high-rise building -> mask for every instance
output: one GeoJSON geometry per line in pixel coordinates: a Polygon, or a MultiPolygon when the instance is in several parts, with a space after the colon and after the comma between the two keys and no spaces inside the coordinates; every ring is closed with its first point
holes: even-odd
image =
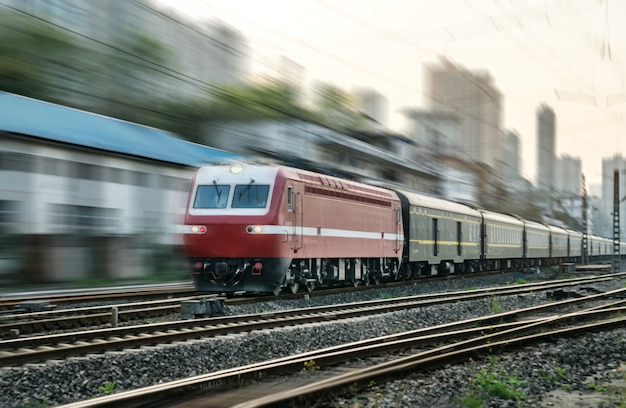
{"type": "Polygon", "coordinates": [[[556,158],[555,154],[556,138],[556,121],[555,114],[552,108],[543,103],[537,110],[537,131],[538,145],[537,162],[537,175],[536,186],[542,190],[552,191],[554,184],[555,166],[556,158]]]}
{"type": "Polygon", "coordinates": [[[581,182],[582,168],[581,159],[576,157],[572,157],[568,155],[562,155],[556,162],[554,185],[555,190],[562,196],[575,197],[580,197],[581,193],[581,182]]]}
{"type": "Polygon", "coordinates": [[[434,111],[451,111],[456,113],[461,121],[462,133],[461,143],[458,149],[466,158],[464,159],[486,164],[499,174],[499,164],[501,160],[502,129],[502,93],[494,86],[492,78],[488,72],[472,72],[449,61],[444,59],[440,65],[429,65],[425,67],[424,81],[427,108],[434,111]]]}
{"type": "Polygon", "coordinates": [[[513,182],[519,180],[521,177],[520,154],[520,136],[518,132],[514,130],[508,130],[504,132],[502,148],[502,154],[501,158],[502,178],[507,182],[513,182]]]}
{"type": "Polygon", "coordinates": [[[621,201],[626,195],[626,159],[621,154],[617,154],[612,157],[602,159],[602,191],[600,211],[600,215],[601,219],[600,223],[601,227],[598,233],[608,238],[612,238],[613,232],[614,192],[614,177],[616,170],[619,174],[620,216],[620,230],[623,238],[626,234],[626,200],[621,201]]]}

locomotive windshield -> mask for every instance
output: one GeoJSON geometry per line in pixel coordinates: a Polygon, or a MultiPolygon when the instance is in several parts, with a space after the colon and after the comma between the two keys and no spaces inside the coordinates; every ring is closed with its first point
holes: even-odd
{"type": "Polygon", "coordinates": [[[230,187],[229,185],[219,185],[214,183],[213,185],[199,185],[196,192],[193,208],[202,208],[206,209],[213,208],[226,208],[230,187]]]}
{"type": "Polygon", "coordinates": [[[267,201],[269,189],[269,185],[256,185],[251,183],[246,185],[236,185],[231,206],[234,208],[265,208],[267,201]]]}

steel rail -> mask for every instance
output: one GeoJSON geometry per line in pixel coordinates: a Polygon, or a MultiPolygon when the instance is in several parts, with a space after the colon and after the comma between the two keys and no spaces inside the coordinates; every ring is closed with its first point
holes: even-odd
{"type": "MultiPolygon", "coordinates": [[[[23,315],[0,316],[0,337],[15,337],[14,333],[25,334],[39,333],[46,330],[59,329],[66,329],[94,324],[99,325],[111,322],[112,307],[118,307],[118,315],[121,321],[131,320],[135,316],[157,316],[173,312],[179,309],[179,305],[173,305],[169,307],[147,308],[139,309],[133,312],[124,311],[125,309],[146,304],[153,304],[175,302],[192,299],[197,297],[187,297],[168,300],[159,300],[136,303],[125,303],[113,305],[39,312],[23,315]],[[90,314],[70,317],[62,316],[66,313],[71,315],[82,312],[96,312],[90,314]],[[20,318],[25,319],[30,318],[35,319],[11,323],[11,321],[20,318]],[[53,317],[57,315],[62,317],[53,317]]],[[[488,293],[495,295],[511,289],[517,291],[521,286],[529,291],[533,288],[544,289],[566,286],[575,286],[609,280],[613,277],[582,277],[563,281],[550,281],[521,285],[515,285],[493,288],[474,289],[470,292],[477,295],[488,293]]],[[[417,295],[404,297],[404,299],[431,299],[452,296],[467,293],[467,290],[434,294],[417,295]]],[[[374,301],[367,302],[371,304],[377,304],[386,300],[374,301]]],[[[208,295],[203,298],[216,297],[216,295],[208,295]]],[[[232,303],[233,299],[227,299],[228,304],[232,303]]]]}
{"type": "MultiPolygon", "coordinates": [[[[478,294],[473,292],[458,296],[446,296],[429,299],[419,296],[414,299],[401,298],[397,299],[386,299],[373,302],[357,302],[344,305],[332,305],[257,314],[182,321],[75,332],[6,340],[0,341],[0,366],[12,366],[43,361],[47,359],[68,357],[150,345],[165,344],[173,342],[247,331],[320,322],[372,315],[407,309],[463,300],[468,300],[494,295],[494,292],[478,294]]],[[[542,305],[545,310],[578,301],[617,296],[626,293],[626,288],[580,298],[542,305]]],[[[522,286],[512,289],[507,287],[500,291],[495,291],[499,296],[520,293],[529,289],[522,286]]],[[[504,318],[504,314],[492,315],[493,321],[504,318]]],[[[541,310],[536,307],[528,309],[534,311],[541,310]]]]}
{"type": "MultiPolygon", "coordinates": [[[[373,380],[379,381],[410,370],[429,369],[498,347],[507,347],[517,343],[585,330],[610,327],[623,324],[626,318],[616,318],[572,328],[544,331],[548,327],[566,322],[574,318],[593,317],[625,311],[625,307],[608,309],[625,301],[608,305],[598,306],[582,311],[521,322],[507,323],[464,329],[467,322],[460,322],[356,342],[235,368],[143,388],[65,405],[62,408],[107,407],[119,406],[132,407],[148,406],[158,402],[163,406],[167,400],[174,401],[182,396],[189,397],[199,393],[203,394],[210,390],[220,390],[231,384],[240,385],[244,382],[300,370],[311,362],[320,366],[328,366],[356,358],[394,351],[403,350],[455,340],[460,341],[363,369],[356,370],[298,387],[289,382],[290,389],[278,392],[273,389],[266,395],[243,402],[236,407],[260,407],[289,401],[295,402],[307,397],[310,402],[316,395],[356,385],[366,385],[373,380]],[[527,333],[543,331],[535,334],[527,333]]],[[[223,395],[198,396],[204,406],[210,406],[223,395]]]]}
{"type": "Polygon", "coordinates": [[[187,300],[199,299],[196,296],[167,299],[127,303],[119,303],[107,305],[74,308],[28,313],[22,314],[0,315],[0,336],[5,336],[12,331],[17,331],[21,334],[31,334],[53,329],[64,329],[92,325],[111,323],[112,309],[116,308],[119,321],[126,321],[147,316],[159,316],[169,313],[173,313],[180,310],[180,303],[187,300]]]}
{"type": "Polygon", "coordinates": [[[142,298],[154,296],[172,295],[180,293],[186,293],[195,292],[194,286],[190,283],[188,284],[179,284],[167,285],[124,288],[122,287],[112,287],[95,290],[82,290],[78,293],[41,293],[23,296],[21,295],[14,296],[9,294],[3,294],[0,298],[0,311],[6,312],[26,302],[53,302],[57,305],[62,304],[70,304],[86,302],[104,301],[133,298],[142,298]]]}

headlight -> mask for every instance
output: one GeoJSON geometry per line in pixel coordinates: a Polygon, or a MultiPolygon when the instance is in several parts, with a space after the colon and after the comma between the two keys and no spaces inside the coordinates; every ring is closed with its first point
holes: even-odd
{"type": "Polygon", "coordinates": [[[247,233],[252,234],[260,234],[262,231],[262,227],[257,225],[255,226],[247,226],[246,229],[247,233]]]}
{"type": "Polygon", "coordinates": [[[195,225],[193,226],[191,226],[189,230],[192,234],[205,234],[207,231],[207,227],[202,225],[197,226],[195,225]]]}
{"type": "Polygon", "coordinates": [[[234,174],[238,174],[243,170],[243,166],[241,164],[237,163],[230,166],[230,172],[234,174]]]}

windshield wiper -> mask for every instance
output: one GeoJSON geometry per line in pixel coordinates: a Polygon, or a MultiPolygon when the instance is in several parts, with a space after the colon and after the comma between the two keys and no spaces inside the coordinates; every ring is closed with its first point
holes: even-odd
{"type": "Polygon", "coordinates": [[[218,204],[221,199],[221,195],[222,191],[221,190],[218,186],[215,179],[214,181],[213,179],[213,184],[216,190],[217,198],[217,200],[218,204]]]}
{"type": "Polygon", "coordinates": [[[250,179],[249,185],[248,183],[245,187],[245,188],[240,191],[238,195],[238,201],[241,201],[241,199],[243,195],[244,194],[250,190],[251,186],[255,181],[254,179],[250,179]]]}

